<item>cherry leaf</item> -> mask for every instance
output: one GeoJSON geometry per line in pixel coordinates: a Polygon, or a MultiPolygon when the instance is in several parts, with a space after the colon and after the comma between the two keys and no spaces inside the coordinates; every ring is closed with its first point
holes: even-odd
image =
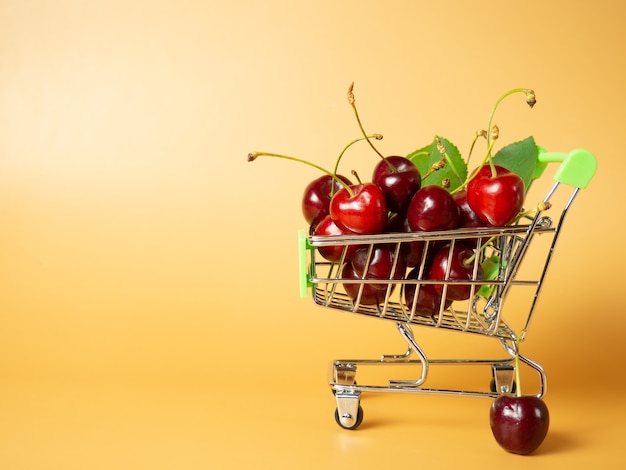
{"type": "Polygon", "coordinates": [[[407,155],[407,158],[415,164],[423,178],[422,186],[433,184],[441,186],[444,179],[450,180],[448,190],[451,191],[460,186],[467,177],[468,171],[466,162],[463,159],[457,147],[445,138],[436,136],[430,144],[407,155]],[[433,165],[442,160],[444,157],[447,163],[442,168],[437,170],[426,176],[430,172],[433,165]],[[439,148],[439,143],[445,151],[445,158],[439,148]]]}
{"type": "Polygon", "coordinates": [[[524,182],[526,190],[528,189],[535,173],[538,155],[538,148],[532,136],[523,140],[508,145],[500,149],[493,158],[493,163],[503,167],[519,175],[524,182]]]}

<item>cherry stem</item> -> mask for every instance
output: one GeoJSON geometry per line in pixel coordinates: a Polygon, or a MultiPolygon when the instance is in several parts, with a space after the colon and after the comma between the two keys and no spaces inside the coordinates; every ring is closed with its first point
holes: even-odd
{"type": "Polygon", "coordinates": [[[521,340],[525,333],[522,329],[518,334],[516,339],[515,360],[515,370],[516,392],[516,397],[522,397],[522,392],[520,376],[521,376],[520,372],[520,368],[519,349],[521,340]]]}
{"type": "MultiPolygon", "coordinates": [[[[447,163],[445,158],[442,158],[442,159],[434,163],[426,174],[423,175],[421,179],[423,181],[427,178],[432,174],[441,169],[445,167],[446,163],[447,163]]],[[[425,154],[428,155],[428,153],[425,154]]]]}
{"type": "Polygon", "coordinates": [[[347,144],[341,152],[336,162],[334,170],[334,173],[337,174],[340,161],[346,151],[354,144],[358,142],[363,140],[367,140],[371,138],[378,140],[382,140],[383,139],[383,135],[379,134],[373,134],[371,135],[358,138],[347,144]]]}
{"type": "Polygon", "coordinates": [[[444,145],[438,137],[436,138],[437,148],[440,153],[444,158],[446,163],[448,164],[460,183],[463,184],[463,179],[460,175],[453,162],[450,158],[444,145]]]}
{"type": "Polygon", "coordinates": [[[473,173],[458,187],[451,193],[454,194],[466,188],[471,181],[478,175],[483,166],[489,163],[491,165],[492,173],[494,177],[496,176],[495,172],[495,168],[492,162],[491,157],[491,152],[495,143],[495,139],[490,142],[486,155],[481,163],[473,173]]]}
{"type": "MultiPolygon", "coordinates": [[[[513,94],[518,93],[524,93],[526,96],[526,103],[532,108],[536,103],[535,93],[532,89],[522,88],[515,88],[503,94],[496,102],[493,107],[489,116],[488,124],[487,129],[489,131],[492,127],[492,123],[493,117],[498,106],[505,98],[513,94]]],[[[488,131],[487,137],[487,142],[488,148],[491,141],[491,136],[488,131]]]]}
{"type": "Polygon", "coordinates": [[[341,186],[347,190],[351,197],[355,196],[354,195],[354,191],[350,188],[350,186],[343,181],[334,174],[322,167],[310,162],[298,158],[280,154],[265,152],[254,152],[248,154],[247,161],[251,162],[255,160],[260,156],[276,157],[277,158],[285,159],[305,164],[317,169],[330,176],[334,181],[338,182],[341,186]]]}
{"type": "Polygon", "coordinates": [[[362,184],[362,181],[359,176],[356,170],[352,170],[351,173],[356,179],[358,183],[358,184],[362,184]]]}
{"type": "Polygon", "coordinates": [[[374,146],[370,139],[367,135],[362,124],[355,102],[355,97],[353,91],[354,85],[354,81],[350,86],[348,90],[348,101],[352,108],[355,114],[356,119],[360,129],[363,135],[373,150],[385,161],[389,168],[393,173],[397,173],[397,168],[387,159],[383,156],[379,150],[374,146]]]}
{"type": "Polygon", "coordinates": [[[486,139],[487,132],[484,130],[482,130],[477,132],[473,140],[469,150],[468,157],[466,163],[469,167],[469,163],[471,159],[475,145],[480,137],[485,137],[486,139]]]}
{"type": "Polygon", "coordinates": [[[484,243],[480,246],[477,252],[475,252],[470,256],[467,259],[463,260],[463,265],[467,266],[471,265],[474,261],[478,254],[482,253],[497,237],[496,236],[492,236],[484,243]]]}
{"type": "Polygon", "coordinates": [[[536,208],[527,210],[519,213],[515,218],[510,224],[515,224],[519,222],[522,218],[530,219],[534,218],[538,212],[542,212],[550,209],[553,205],[549,202],[540,202],[536,208]]]}

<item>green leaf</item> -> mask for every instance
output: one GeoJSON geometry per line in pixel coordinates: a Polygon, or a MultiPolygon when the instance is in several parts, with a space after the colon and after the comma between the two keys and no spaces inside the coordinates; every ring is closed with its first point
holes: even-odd
{"type": "Polygon", "coordinates": [[[407,155],[407,158],[415,164],[423,178],[422,186],[433,184],[441,186],[444,179],[448,179],[450,183],[448,190],[451,191],[460,186],[466,180],[468,173],[467,164],[463,159],[457,147],[445,138],[436,136],[432,143],[407,155]],[[424,178],[431,169],[434,164],[442,160],[444,157],[438,148],[438,140],[444,148],[447,157],[445,166],[424,178]]]}
{"type": "Polygon", "coordinates": [[[523,140],[508,145],[499,150],[493,158],[493,163],[500,166],[504,167],[520,176],[524,182],[526,190],[528,189],[533,177],[537,163],[538,153],[538,148],[532,136],[523,140]]]}
{"type": "MultiPolygon", "coordinates": [[[[496,280],[501,270],[506,269],[507,264],[507,260],[495,255],[484,260],[481,264],[483,272],[483,279],[487,281],[492,280],[496,280]]],[[[495,289],[495,285],[484,284],[478,289],[477,294],[486,297],[490,297],[493,293],[495,289]]]]}

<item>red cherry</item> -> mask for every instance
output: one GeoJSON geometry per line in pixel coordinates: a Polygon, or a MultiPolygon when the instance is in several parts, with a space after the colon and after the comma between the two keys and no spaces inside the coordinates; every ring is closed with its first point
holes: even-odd
{"type": "Polygon", "coordinates": [[[391,212],[402,212],[406,210],[413,196],[421,188],[421,174],[413,162],[405,157],[397,156],[388,156],[383,159],[375,166],[372,178],[372,182],[376,184],[382,189],[386,196],[388,207],[391,212]]]}
{"type": "MultiPolygon", "coordinates": [[[[357,248],[352,258],[352,265],[355,272],[360,278],[385,280],[387,281],[395,279],[398,280],[403,278],[406,271],[406,262],[402,254],[396,258],[395,254],[396,248],[396,244],[384,245],[375,245],[370,249],[367,245],[357,248]]],[[[388,282],[386,283],[372,283],[371,287],[381,290],[387,290],[388,282]]]]}
{"type": "Polygon", "coordinates": [[[408,223],[412,231],[426,231],[449,230],[456,228],[459,220],[459,209],[451,194],[447,190],[440,186],[436,185],[428,185],[417,191],[410,202],[407,212],[408,223]]]}
{"type": "Polygon", "coordinates": [[[501,447],[510,452],[523,455],[529,454],[538,448],[546,437],[549,427],[549,411],[544,401],[536,396],[532,395],[516,396],[502,395],[494,400],[490,409],[490,426],[495,439],[501,447]]]}
{"type": "Polygon", "coordinates": [[[330,203],[330,215],[335,223],[344,230],[357,234],[374,234],[384,232],[387,225],[388,209],[384,193],[375,183],[364,183],[350,186],[350,191],[344,187],[334,195],[330,203]]]}
{"type": "MultiPolygon", "coordinates": [[[[386,295],[386,289],[377,289],[373,284],[345,283],[343,285],[346,292],[354,302],[357,300],[361,286],[362,286],[361,296],[359,300],[359,305],[376,305],[384,302],[386,295]]],[[[357,280],[362,278],[355,271],[351,263],[346,263],[343,268],[341,273],[342,279],[351,280],[357,280]]]]}
{"type": "MultiPolygon", "coordinates": [[[[346,262],[350,261],[354,253],[359,245],[323,245],[318,247],[319,254],[327,260],[333,262],[340,262],[343,251],[347,247],[343,260],[346,262]]],[[[337,226],[329,215],[328,215],[322,219],[314,230],[313,235],[316,236],[328,236],[349,235],[346,231],[337,226]]]]}
{"type": "MultiPolygon", "coordinates": [[[[416,241],[406,242],[402,244],[401,248],[405,258],[408,267],[415,267],[420,265],[423,255],[425,241],[418,240],[416,241]]],[[[408,233],[411,232],[406,215],[400,213],[396,213],[391,216],[389,220],[388,229],[392,232],[408,233]]]]}
{"type": "MultiPolygon", "coordinates": [[[[302,200],[302,211],[307,224],[314,228],[325,216],[329,214],[329,207],[331,196],[341,189],[342,185],[334,178],[330,175],[324,174],[309,183],[304,190],[302,200]]],[[[337,178],[342,180],[348,185],[352,184],[349,179],[337,174],[337,178]]]]}
{"type": "Polygon", "coordinates": [[[493,226],[503,226],[512,222],[519,213],[523,205],[525,193],[524,183],[520,176],[500,166],[495,165],[496,177],[492,175],[491,166],[485,165],[478,172],[469,183],[467,187],[467,200],[469,205],[479,217],[493,226]]]}
{"type": "MultiPolygon", "coordinates": [[[[453,280],[457,281],[473,279],[474,264],[476,261],[474,256],[476,251],[470,246],[458,241],[450,251],[451,246],[449,243],[440,248],[434,256],[431,267],[429,271],[429,278],[433,280],[453,280]],[[448,275],[447,274],[449,260],[450,264],[448,275]]],[[[446,299],[451,300],[465,300],[469,298],[471,293],[471,284],[461,284],[451,283],[447,284],[446,299]]],[[[477,267],[476,280],[482,279],[483,275],[482,268],[479,263],[477,267]]],[[[435,289],[439,294],[443,294],[444,284],[434,284],[435,289]]],[[[476,285],[475,291],[481,286],[476,285]]]]}
{"type": "Polygon", "coordinates": [[[487,227],[490,225],[480,218],[467,202],[467,190],[461,190],[453,194],[453,198],[459,207],[460,214],[459,223],[459,227],[464,228],[476,228],[487,227]]]}
{"type": "MultiPolygon", "coordinates": [[[[417,299],[415,299],[416,284],[406,284],[404,291],[404,297],[407,308],[411,311],[415,302],[415,314],[421,316],[432,316],[438,314],[440,310],[442,298],[441,294],[435,289],[435,285],[431,284],[420,284],[418,292],[417,299]]],[[[407,275],[407,279],[418,279],[419,268],[415,268],[407,275]]],[[[444,309],[450,306],[452,301],[446,299],[444,309]]]]}

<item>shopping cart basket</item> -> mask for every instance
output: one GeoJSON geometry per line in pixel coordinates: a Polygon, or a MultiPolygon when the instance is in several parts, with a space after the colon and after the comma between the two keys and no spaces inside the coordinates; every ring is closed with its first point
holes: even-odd
{"type": "Polygon", "coordinates": [[[577,194],[588,185],[598,167],[593,153],[580,149],[566,153],[548,152],[540,148],[535,176],[540,176],[550,162],[560,163],[554,175],[554,183],[532,215],[511,226],[431,232],[343,236],[316,236],[300,231],[299,238],[300,245],[301,295],[306,298],[310,289],[315,303],[324,307],[394,322],[400,334],[409,346],[406,352],[398,355],[384,355],[376,359],[340,359],[330,363],[328,380],[336,400],[335,420],[342,428],[355,429],[362,423],[363,415],[360,399],[363,392],[388,392],[431,393],[491,397],[514,392],[517,363],[537,372],[537,397],[543,397],[547,389],[545,370],[536,362],[518,352],[519,344],[523,341],[530,326],[549,265],[566,216],[577,194]],[[414,327],[428,327],[496,338],[504,350],[503,357],[495,359],[430,359],[413,334],[414,327]],[[426,387],[430,367],[443,364],[484,366],[490,369],[491,382],[487,381],[483,390],[469,390],[462,388],[426,387]],[[451,258],[454,247],[469,246],[475,253],[470,277],[459,281],[450,278],[448,270],[444,278],[428,279],[426,263],[432,250],[448,249],[451,258]],[[367,273],[374,251],[381,245],[392,247],[397,261],[402,251],[418,246],[421,251],[421,261],[413,266],[410,275],[392,276],[388,279],[369,278],[367,273]],[[382,384],[356,383],[356,373],[360,366],[414,364],[419,377],[409,380],[390,380],[382,384]],[[367,254],[362,276],[346,275],[342,268],[348,251],[357,249],[367,254]],[[418,291],[430,289],[429,285],[437,287],[441,299],[431,312],[419,308],[418,291]],[[447,291],[461,287],[469,291],[466,300],[445,301],[447,291]],[[337,262],[329,262],[321,254],[325,248],[338,247],[343,253],[337,262]],[[377,289],[374,302],[366,292],[372,285],[377,289]]]}

